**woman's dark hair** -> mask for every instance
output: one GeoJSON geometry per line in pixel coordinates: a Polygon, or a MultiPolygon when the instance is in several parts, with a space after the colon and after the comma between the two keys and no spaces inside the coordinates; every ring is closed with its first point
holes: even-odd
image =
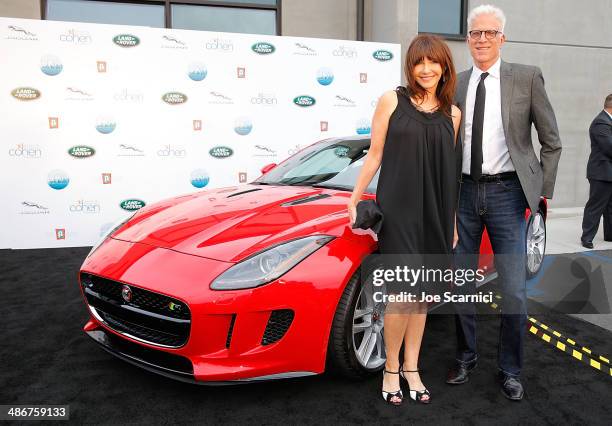
{"type": "Polygon", "coordinates": [[[407,83],[407,87],[402,87],[401,92],[418,100],[423,100],[427,91],[417,83],[413,75],[414,67],[426,57],[430,60],[437,62],[441,65],[443,73],[436,90],[436,95],[440,104],[438,109],[450,116],[451,110],[456,84],[456,74],[451,53],[449,48],[445,42],[439,36],[425,34],[417,36],[413,39],[408,48],[406,54],[404,71],[407,83]]]}

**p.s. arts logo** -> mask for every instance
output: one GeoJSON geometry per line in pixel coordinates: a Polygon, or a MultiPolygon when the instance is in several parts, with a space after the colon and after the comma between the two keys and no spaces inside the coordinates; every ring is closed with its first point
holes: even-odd
{"type": "Polygon", "coordinates": [[[63,65],[59,57],[52,55],[46,55],[41,58],[40,64],[40,68],[43,73],[49,76],[55,76],[59,74],[63,69],[63,65]]]}
{"type": "Polygon", "coordinates": [[[57,190],[61,190],[67,187],[70,181],[69,177],[64,171],[60,170],[53,170],[48,173],[47,180],[48,185],[53,189],[57,190]]]}
{"type": "Polygon", "coordinates": [[[245,116],[241,116],[236,119],[234,123],[234,131],[239,135],[244,136],[249,134],[252,130],[253,126],[252,122],[250,118],[245,116]]]}
{"type": "Polygon", "coordinates": [[[90,101],[94,99],[93,95],[87,91],[82,90],[76,87],[69,86],[71,87],[66,87],[65,94],[66,92],[65,100],[70,101],[90,101]]]}
{"type": "Polygon", "coordinates": [[[72,213],[95,214],[100,213],[100,205],[98,201],[86,200],[81,200],[76,201],[69,206],[69,211],[72,213]]]}
{"type": "Polygon", "coordinates": [[[40,158],[42,155],[42,151],[40,145],[21,144],[17,144],[15,148],[9,149],[8,154],[12,157],[32,159],[35,158],[40,158]]]}
{"type": "Polygon", "coordinates": [[[74,146],[69,149],[68,152],[69,155],[75,158],[86,158],[91,157],[95,155],[95,149],[91,147],[82,145],[78,146],[74,146]]]}
{"type": "Polygon", "coordinates": [[[132,90],[125,88],[120,91],[114,94],[113,97],[114,101],[123,102],[142,103],[144,100],[144,95],[142,91],[136,90],[132,90]]]}
{"type": "Polygon", "coordinates": [[[345,96],[339,95],[335,95],[334,102],[333,106],[338,107],[356,107],[357,105],[355,101],[345,96]]]}
{"type": "Polygon", "coordinates": [[[380,49],[373,52],[372,56],[375,59],[382,62],[391,60],[393,57],[393,53],[389,51],[380,49]]]}
{"type": "Polygon", "coordinates": [[[203,169],[196,169],[191,172],[190,181],[193,186],[197,188],[202,188],[208,185],[210,179],[209,175],[207,171],[203,169]]]}
{"type": "Polygon", "coordinates": [[[113,132],[116,128],[117,124],[115,120],[111,117],[100,117],[97,119],[96,126],[96,130],[100,133],[105,134],[109,134],[113,132]]]}
{"type": "Polygon", "coordinates": [[[12,40],[33,41],[37,41],[38,39],[37,35],[25,29],[25,28],[14,25],[8,25],[8,35],[4,38],[12,40]]]}
{"type": "Polygon", "coordinates": [[[29,215],[50,214],[50,209],[38,203],[29,201],[21,201],[21,209],[18,214],[29,215]]]}
{"type": "Polygon", "coordinates": [[[214,158],[221,159],[227,158],[232,156],[234,152],[232,148],[225,146],[215,146],[209,150],[209,154],[214,158]]]}
{"type": "Polygon", "coordinates": [[[303,43],[297,42],[294,43],[295,49],[293,53],[294,55],[307,56],[318,56],[318,54],[316,50],[303,43]]]}
{"type": "Polygon", "coordinates": [[[92,38],[89,33],[90,32],[76,30],[74,29],[69,29],[66,33],[60,34],[59,39],[62,42],[75,44],[82,45],[86,45],[92,43],[92,38]]]}
{"type": "Polygon", "coordinates": [[[222,93],[215,91],[210,91],[209,93],[211,97],[210,98],[208,102],[210,104],[224,104],[228,105],[230,104],[234,104],[234,102],[232,98],[222,93]]]}
{"type": "Polygon", "coordinates": [[[208,73],[207,68],[205,64],[201,62],[193,62],[189,64],[187,74],[190,79],[194,81],[201,81],[205,79],[208,73]]]}
{"type": "Polygon", "coordinates": [[[360,118],[356,123],[356,133],[359,135],[363,135],[370,134],[371,130],[371,125],[369,120],[365,118],[360,118]]]}
{"type": "Polygon", "coordinates": [[[253,96],[250,100],[251,104],[257,105],[268,106],[276,105],[278,101],[274,93],[264,93],[260,92],[257,96],[253,96]]]}
{"type": "Polygon", "coordinates": [[[187,47],[186,43],[176,37],[172,35],[163,35],[162,38],[162,43],[161,47],[163,48],[172,49],[187,49],[187,47]]]}
{"type": "Polygon", "coordinates": [[[163,95],[161,99],[166,103],[171,105],[175,105],[182,104],[186,102],[187,102],[187,95],[184,94],[179,92],[168,92],[163,95]]]}
{"type": "Polygon", "coordinates": [[[332,51],[332,55],[335,57],[341,57],[347,59],[353,59],[357,58],[358,54],[356,50],[350,47],[349,47],[342,45],[332,51]]]}
{"type": "Polygon", "coordinates": [[[334,78],[334,74],[331,68],[326,67],[322,67],[317,70],[317,79],[318,83],[324,86],[328,86],[329,85],[333,82],[334,78]]]}
{"type": "Polygon", "coordinates": [[[182,146],[168,144],[162,146],[157,152],[157,156],[167,158],[184,158],[187,154],[185,148],[182,146]]]}
{"type": "Polygon", "coordinates": [[[204,46],[206,50],[211,50],[225,52],[232,52],[234,49],[233,41],[219,38],[213,38],[215,39],[210,39],[206,42],[204,46]]]}
{"type": "Polygon", "coordinates": [[[39,99],[41,96],[41,92],[35,88],[29,87],[19,87],[12,90],[11,95],[15,98],[22,101],[29,101],[39,99]]]}
{"type": "Polygon", "coordinates": [[[278,153],[274,150],[266,146],[257,144],[257,145],[253,146],[255,147],[255,153],[252,155],[255,157],[276,157],[278,153]]]}
{"type": "Polygon", "coordinates": [[[145,152],[141,149],[132,145],[124,144],[120,144],[119,147],[119,152],[117,155],[120,157],[140,157],[145,156],[145,152]]]}
{"type": "Polygon", "coordinates": [[[294,104],[301,107],[309,107],[315,105],[316,101],[315,98],[312,97],[308,95],[301,95],[294,98],[293,101],[294,104]]]}
{"type": "Polygon", "coordinates": [[[125,48],[134,47],[140,44],[140,39],[136,36],[129,34],[120,34],[118,35],[117,35],[112,39],[115,44],[121,47],[125,48]]]}
{"type": "Polygon", "coordinates": [[[133,211],[138,210],[145,206],[146,204],[145,202],[139,199],[127,199],[122,201],[121,201],[119,205],[123,210],[129,211],[133,211]]]}
{"type": "Polygon", "coordinates": [[[276,49],[275,46],[270,43],[266,42],[257,42],[251,46],[251,48],[254,52],[262,55],[274,53],[276,49]]]}

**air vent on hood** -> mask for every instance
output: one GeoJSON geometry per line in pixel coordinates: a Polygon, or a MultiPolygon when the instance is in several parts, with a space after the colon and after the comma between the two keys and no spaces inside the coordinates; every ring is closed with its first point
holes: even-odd
{"type": "Polygon", "coordinates": [[[310,196],[298,199],[281,204],[282,207],[296,205],[305,203],[318,200],[321,199],[331,197],[331,195],[329,194],[319,194],[311,196],[310,196]]]}
{"type": "Polygon", "coordinates": [[[242,191],[228,195],[226,198],[229,198],[235,196],[240,195],[251,192],[258,191],[262,190],[262,188],[252,188],[254,189],[250,189],[242,191]]]}

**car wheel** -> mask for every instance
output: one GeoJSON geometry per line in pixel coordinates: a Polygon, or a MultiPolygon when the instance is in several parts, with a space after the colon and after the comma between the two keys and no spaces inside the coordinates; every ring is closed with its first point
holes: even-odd
{"type": "Polygon", "coordinates": [[[328,349],[328,368],[345,376],[356,378],[364,377],[382,370],[386,361],[386,357],[383,336],[384,314],[385,305],[381,303],[374,303],[372,279],[363,284],[360,270],[358,270],[348,282],[338,304],[332,326],[328,349]]]}
{"type": "Polygon", "coordinates": [[[531,215],[528,222],[526,240],[526,255],[527,253],[526,265],[527,277],[530,278],[536,275],[539,271],[543,263],[546,246],[546,226],[544,217],[541,211],[538,211],[535,215],[531,215]]]}

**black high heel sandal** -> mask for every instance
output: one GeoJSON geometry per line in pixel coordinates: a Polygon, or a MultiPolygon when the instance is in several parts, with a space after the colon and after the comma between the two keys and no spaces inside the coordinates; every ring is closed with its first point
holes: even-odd
{"type": "Polygon", "coordinates": [[[409,389],[409,395],[411,399],[419,403],[426,404],[431,403],[431,394],[427,388],[419,391],[415,390],[411,390],[407,379],[404,374],[405,373],[421,372],[419,369],[415,370],[403,370],[403,367],[400,367],[399,373],[401,378],[403,378],[407,382],[409,389]],[[426,394],[428,399],[422,399],[426,394]]]}
{"type": "MultiPolygon", "coordinates": [[[[385,401],[390,404],[397,406],[401,404],[403,400],[403,394],[401,388],[397,391],[393,392],[388,392],[384,390],[382,390],[382,396],[385,401]],[[400,399],[396,402],[392,401],[393,400],[391,399],[395,397],[400,399]]],[[[387,371],[389,370],[384,369],[383,372],[383,379],[385,373],[394,374],[400,374],[401,369],[397,372],[387,371]]]]}

